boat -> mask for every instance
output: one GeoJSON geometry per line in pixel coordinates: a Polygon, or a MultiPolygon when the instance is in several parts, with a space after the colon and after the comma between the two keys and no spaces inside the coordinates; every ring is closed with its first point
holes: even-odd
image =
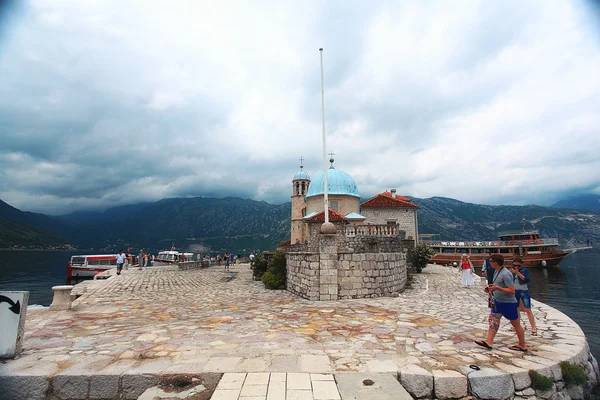
{"type": "Polygon", "coordinates": [[[165,264],[172,264],[181,261],[183,255],[187,261],[194,260],[194,253],[181,253],[177,251],[173,250],[167,251],[160,251],[155,258],[153,262],[157,262],[165,264]]]}
{"type": "Polygon", "coordinates": [[[116,254],[110,255],[73,255],[67,265],[67,280],[78,277],[92,277],[111,268],[116,268],[116,254]]]}
{"type": "MultiPolygon", "coordinates": [[[[541,238],[539,231],[534,229],[528,230],[523,230],[517,231],[500,232],[498,241],[446,241],[420,240],[429,245],[436,253],[429,261],[434,264],[451,265],[458,264],[463,254],[468,254],[474,266],[479,267],[492,254],[501,254],[505,260],[505,265],[511,264],[514,257],[522,257],[523,265],[529,267],[535,267],[558,266],[564,257],[568,255],[571,251],[558,249],[558,238],[541,238]]],[[[420,235],[424,237],[433,235],[420,235]]]]}

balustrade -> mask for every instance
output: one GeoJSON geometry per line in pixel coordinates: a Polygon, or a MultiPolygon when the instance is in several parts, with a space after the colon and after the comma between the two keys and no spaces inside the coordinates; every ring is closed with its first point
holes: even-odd
{"type": "Polygon", "coordinates": [[[345,237],[370,236],[396,236],[400,233],[397,225],[346,225],[344,228],[345,237]]]}

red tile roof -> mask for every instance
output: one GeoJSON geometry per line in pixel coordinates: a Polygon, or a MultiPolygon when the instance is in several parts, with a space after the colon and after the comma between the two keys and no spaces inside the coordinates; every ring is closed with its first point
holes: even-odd
{"type": "MultiPolygon", "coordinates": [[[[410,199],[406,197],[397,195],[396,198],[397,199],[404,201],[410,202],[410,199]]],[[[380,194],[382,195],[391,198],[393,198],[392,193],[387,191],[384,192],[380,194]]]]}
{"type": "MultiPolygon", "coordinates": [[[[346,219],[345,216],[330,208],[328,209],[329,213],[329,221],[341,221],[346,219]]],[[[324,215],[324,211],[323,211],[307,219],[307,221],[312,222],[319,221],[323,221],[325,220],[324,215]]]]}
{"type": "Polygon", "coordinates": [[[391,193],[386,191],[386,192],[378,194],[370,199],[364,202],[359,206],[364,207],[399,207],[418,208],[418,205],[411,202],[409,198],[401,196],[396,196],[396,198],[393,198],[391,193]]]}

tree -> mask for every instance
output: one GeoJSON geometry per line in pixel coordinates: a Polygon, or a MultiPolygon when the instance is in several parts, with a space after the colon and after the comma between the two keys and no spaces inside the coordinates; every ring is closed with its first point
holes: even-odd
{"type": "Polygon", "coordinates": [[[430,246],[424,243],[418,243],[415,248],[409,249],[408,254],[407,261],[416,269],[417,273],[421,273],[423,268],[427,265],[430,259],[436,254],[430,246]]]}

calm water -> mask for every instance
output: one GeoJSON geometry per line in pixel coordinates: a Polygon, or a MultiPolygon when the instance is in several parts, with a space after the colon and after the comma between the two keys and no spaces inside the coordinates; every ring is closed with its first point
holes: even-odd
{"type": "MultiPolygon", "coordinates": [[[[538,269],[530,268],[531,278],[530,288],[533,298],[546,303],[564,312],[580,325],[585,332],[592,351],[596,358],[600,358],[600,332],[597,325],[600,320],[600,293],[597,289],[600,285],[600,254],[587,251],[578,252],[567,257],[559,268],[538,269]]],[[[67,262],[73,254],[81,254],[81,252],[21,251],[0,251],[0,290],[26,290],[30,292],[29,304],[49,305],[52,300],[52,286],[65,284],[67,262]]]]}

